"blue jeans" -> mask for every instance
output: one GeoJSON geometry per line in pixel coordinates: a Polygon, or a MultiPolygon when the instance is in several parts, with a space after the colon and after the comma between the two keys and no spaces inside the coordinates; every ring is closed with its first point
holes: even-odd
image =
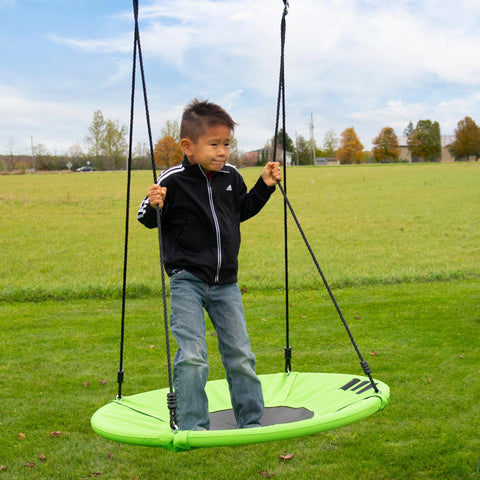
{"type": "Polygon", "coordinates": [[[241,295],[237,283],[222,285],[209,285],[192,274],[183,270],[170,277],[171,303],[170,325],[178,346],[174,361],[174,385],[177,398],[177,418],[179,428],[183,430],[209,429],[209,418],[208,401],[205,390],[209,370],[205,337],[206,331],[204,309],[207,311],[217,334],[218,346],[226,373],[232,405],[238,429],[258,425],[263,414],[264,406],[260,381],[255,373],[256,359],[250,347],[241,295]]]}

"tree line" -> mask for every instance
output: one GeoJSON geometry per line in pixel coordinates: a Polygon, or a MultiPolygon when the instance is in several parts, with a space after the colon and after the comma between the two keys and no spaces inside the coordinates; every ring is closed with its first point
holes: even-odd
{"type": "MultiPolygon", "coordinates": [[[[403,132],[407,140],[407,146],[413,162],[432,162],[440,160],[442,152],[442,143],[439,123],[428,120],[419,120],[414,128],[411,121],[403,132]]],[[[477,161],[480,157],[480,128],[469,116],[458,122],[453,141],[447,146],[450,153],[455,160],[469,160],[473,158],[477,161]]],[[[384,127],[376,138],[372,139],[372,157],[375,162],[391,162],[406,161],[400,157],[399,140],[392,127],[384,127]]],[[[352,128],[347,130],[342,135],[342,141],[336,156],[340,163],[361,163],[361,153],[362,147],[352,128]]]]}
{"type": "MultiPolygon", "coordinates": [[[[102,111],[96,110],[85,137],[87,150],[78,145],[71,146],[67,153],[61,155],[49,152],[43,144],[32,145],[31,154],[19,154],[15,152],[15,143],[12,139],[7,146],[8,154],[0,156],[0,171],[51,170],[74,170],[85,165],[90,165],[97,170],[120,170],[126,168],[128,152],[127,127],[114,120],[104,118],[102,111]]],[[[400,157],[399,139],[392,127],[384,127],[372,141],[373,147],[371,151],[365,151],[363,146],[353,127],[348,127],[338,137],[333,129],[326,132],[321,148],[317,146],[314,139],[305,139],[302,135],[296,136],[295,143],[287,132],[279,131],[277,138],[277,146],[281,151],[285,140],[286,150],[291,153],[293,165],[309,165],[315,163],[315,158],[335,159],[339,164],[354,164],[378,162],[399,162],[408,160],[400,157]]],[[[413,161],[438,161],[441,156],[442,148],[439,122],[428,120],[419,120],[415,126],[410,122],[403,133],[407,140],[407,146],[413,161]]],[[[472,118],[467,116],[457,124],[454,140],[448,147],[453,157],[458,160],[480,159],[480,129],[472,118]]],[[[167,168],[181,162],[183,155],[180,145],[180,129],[177,121],[167,121],[158,140],[153,147],[154,160],[157,168],[167,168]]],[[[230,162],[240,167],[244,166],[261,165],[272,159],[274,138],[269,139],[263,148],[258,150],[256,155],[240,152],[235,137],[231,137],[230,162]]],[[[145,143],[138,142],[132,149],[132,169],[152,169],[150,147],[145,143]]]]}
{"type": "MultiPolygon", "coordinates": [[[[344,129],[339,139],[333,130],[329,130],[324,137],[323,149],[319,149],[314,146],[316,157],[332,158],[341,164],[355,164],[377,162],[400,162],[409,160],[401,158],[399,139],[392,127],[384,127],[372,141],[373,147],[371,151],[366,151],[353,127],[344,129]]],[[[413,162],[431,162],[440,160],[442,152],[442,142],[439,122],[428,120],[419,120],[415,127],[411,120],[403,133],[407,140],[407,147],[413,162]]],[[[477,161],[480,157],[480,128],[469,116],[458,122],[453,141],[447,146],[451,154],[456,160],[469,160],[473,158],[477,161]]],[[[290,139],[287,146],[292,152],[296,152],[299,165],[311,163],[306,152],[313,147],[306,142],[300,154],[290,139]]]]}

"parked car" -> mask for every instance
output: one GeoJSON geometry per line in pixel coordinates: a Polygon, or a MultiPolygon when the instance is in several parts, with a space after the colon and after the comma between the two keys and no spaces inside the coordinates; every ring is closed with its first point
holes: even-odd
{"type": "Polygon", "coordinates": [[[82,167],[78,168],[77,167],[76,172],[89,172],[93,171],[93,167],[91,166],[84,166],[82,167]]]}

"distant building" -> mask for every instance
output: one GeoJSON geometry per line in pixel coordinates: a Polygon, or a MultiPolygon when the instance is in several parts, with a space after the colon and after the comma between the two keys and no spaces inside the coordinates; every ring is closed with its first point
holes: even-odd
{"type": "MultiPolygon", "coordinates": [[[[449,150],[449,146],[456,140],[454,134],[449,136],[441,136],[441,141],[442,149],[441,153],[440,162],[454,162],[455,158],[451,154],[449,150]]],[[[415,163],[423,160],[417,157],[413,157],[408,149],[408,137],[402,136],[398,137],[399,149],[399,158],[407,160],[411,163],[415,163]]]]}
{"type": "Polygon", "coordinates": [[[315,166],[323,166],[340,165],[339,159],[337,161],[336,157],[316,157],[315,160],[315,166]]]}
{"type": "MultiPolygon", "coordinates": [[[[243,154],[241,158],[241,166],[245,167],[250,166],[263,165],[267,162],[273,160],[273,149],[270,147],[265,147],[260,149],[254,150],[243,154]]],[[[277,148],[276,161],[277,161],[283,164],[283,149],[280,147],[277,148]]],[[[286,166],[292,166],[293,152],[286,151],[286,166]]]]}

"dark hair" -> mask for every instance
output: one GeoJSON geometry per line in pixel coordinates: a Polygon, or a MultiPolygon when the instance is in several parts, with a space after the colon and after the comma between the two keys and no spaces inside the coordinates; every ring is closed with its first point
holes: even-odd
{"type": "Polygon", "coordinates": [[[180,137],[185,138],[187,137],[196,142],[200,136],[204,134],[207,127],[218,125],[226,125],[232,133],[236,124],[227,112],[223,108],[216,104],[208,101],[202,101],[194,98],[185,108],[182,118],[180,130],[180,137]]]}

